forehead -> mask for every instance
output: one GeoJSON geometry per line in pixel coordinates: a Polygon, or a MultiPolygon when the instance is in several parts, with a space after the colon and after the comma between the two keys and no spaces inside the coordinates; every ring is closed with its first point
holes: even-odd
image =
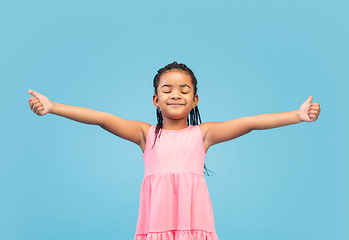
{"type": "Polygon", "coordinates": [[[191,87],[193,87],[192,80],[189,74],[186,73],[181,71],[170,71],[161,75],[159,82],[159,87],[166,84],[167,85],[172,85],[174,86],[186,84],[190,86],[191,87]]]}

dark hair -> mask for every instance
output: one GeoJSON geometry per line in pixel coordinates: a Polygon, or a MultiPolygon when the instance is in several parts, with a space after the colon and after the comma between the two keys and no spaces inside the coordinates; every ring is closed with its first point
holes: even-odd
{"type": "MultiPolygon", "coordinates": [[[[163,68],[159,69],[153,80],[153,85],[155,89],[155,94],[157,94],[157,89],[160,81],[160,77],[165,73],[171,71],[179,71],[189,75],[191,78],[192,83],[194,87],[194,97],[196,93],[197,95],[197,80],[192,70],[182,63],[178,64],[176,61],[172,63],[167,65],[163,68]]],[[[187,120],[187,124],[195,126],[201,123],[201,118],[199,113],[198,106],[194,106],[196,107],[190,110],[189,116],[187,120]]],[[[157,120],[157,124],[155,130],[155,137],[153,146],[153,148],[156,142],[156,139],[160,137],[162,128],[163,126],[163,119],[162,115],[161,110],[157,108],[156,110],[157,120]]],[[[211,171],[206,168],[206,165],[204,165],[204,171],[208,176],[211,171]]]]}

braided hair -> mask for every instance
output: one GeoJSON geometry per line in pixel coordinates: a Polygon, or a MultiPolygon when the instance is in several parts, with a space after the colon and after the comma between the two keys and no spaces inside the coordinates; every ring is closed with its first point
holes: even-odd
{"type": "MultiPolygon", "coordinates": [[[[194,97],[197,93],[197,80],[192,70],[182,63],[178,64],[176,61],[172,63],[167,65],[163,68],[159,69],[153,80],[153,85],[155,89],[155,94],[157,94],[157,89],[159,85],[160,79],[161,76],[165,73],[171,71],[179,71],[189,75],[191,78],[192,83],[194,87],[194,97]]],[[[187,124],[195,126],[202,122],[201,119],[198,108],[198,106],[195,106],[190,112],[187,120],[187,124]]],[[[157,122],[157,124],[155,130],[155,137],[153,147],[155,145],[157,138],[160,138],[163,125],[163,119],[161,111],[158,107],[156,110],[157,122]]],[[[211,171],[206,168],[206,165],[204,165],[204,172],[207,176],[211,171]]]]}

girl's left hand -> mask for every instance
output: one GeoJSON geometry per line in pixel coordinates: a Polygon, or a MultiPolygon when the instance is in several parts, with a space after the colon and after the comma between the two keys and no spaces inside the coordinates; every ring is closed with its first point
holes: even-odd
{"type": "Polygon", "coordinates": [[[300,121],[311,122],[313,122],[317,120],[319,116],[320,112],[320,107],[319,103],[311,103],[314,97],[310,96],[309,97],[301,106],[299,110],[299,115],[300,121]]]}

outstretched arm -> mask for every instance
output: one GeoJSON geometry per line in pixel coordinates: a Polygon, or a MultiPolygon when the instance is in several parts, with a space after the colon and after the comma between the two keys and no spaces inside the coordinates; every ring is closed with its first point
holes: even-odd
{"type": "Polygon", "coordinates": [[[259,130],[275,128],[293,124],[299,123],[303,121],[310,122],[316,121],[318,117],[320,112],[320,108],[319,103],[311,103],[313,99],[311,95],[301,106],[298,110],[288,112],[263,114],[249,117],[240,118],[225,122],[208,122],[200,125],[201,130],[203,134],[204,143],[206,151],[210,146],[218,143],[231,140],[238,137],[248,133],[254,130],[259,130]]]}
{"type": "Polygon", "coordinates": [[[117,136],[138,144],[144,152],[146,138],[150,125],[146,123],[138,121],[132,121],[121,118],[111,114],[86,108],[82,107],[72,106],[58,103],[50,101],[47,97],[42,94],[36,92],[30,89],[28,92],[34,97],[29,98],[29,102],[30,108],[34,113],[40,116],[46,115],[48,113],[54,114],[60,116],[79,122],[87,124],[97,125],[117,136]]]}

